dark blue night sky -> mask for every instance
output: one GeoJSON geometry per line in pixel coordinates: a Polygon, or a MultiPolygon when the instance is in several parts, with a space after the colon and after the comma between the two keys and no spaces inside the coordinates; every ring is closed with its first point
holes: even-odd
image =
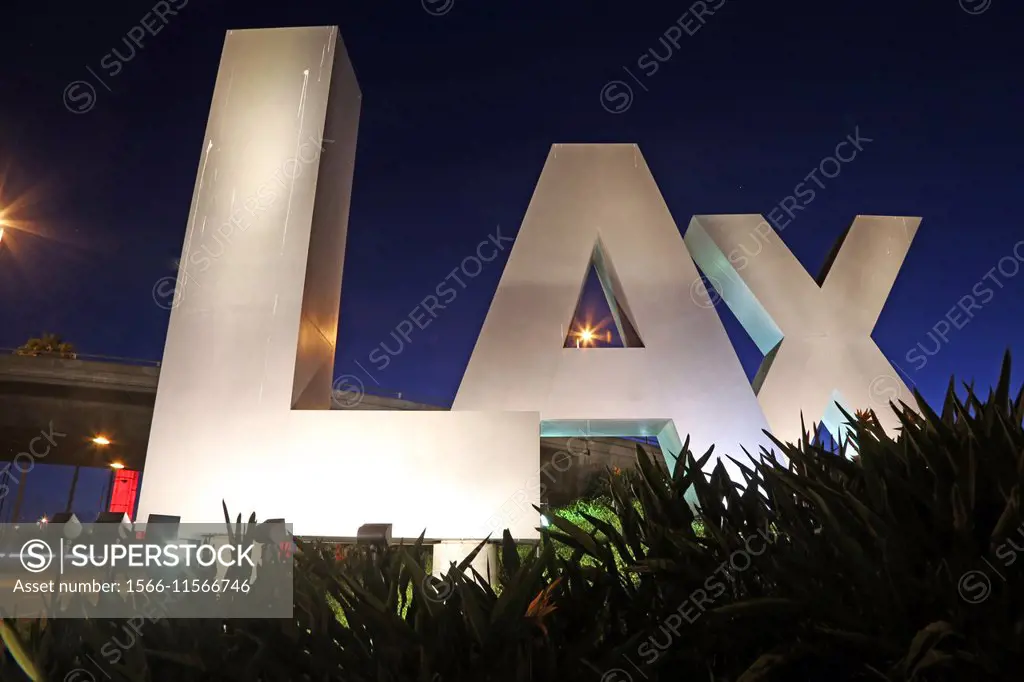
{"type": "MultiPolygon", "coordinates": [[[[784,240],[815,276],[833,244],[857,214],[918,215],[924,220],[873,337],[930,401],[939,399],[951,374],[989,386],[1006,347],[1021,357],[1024,246],[1019,204],[1024,163],[1021,7],[1010,0],[786,1],[708,0],[692,10],[689,2],[394,0],[276,3],[229,0],[92,3],[23,3],[7,11],[0,46],[0,168],[6,172],[0,196],[27,228],[8,232],[0,245],[0,347],[12,347],[45,330],[60,333],[87,354],[160,359],[169,312],[153,302],[154,282],[171,274],[180,251],[224,32],[232,28],[339,24],[364,94],[343,293],[336,374],[354,374],[401,320],[495,229],[515,235],[552,142],[638,142],[680,228],[696,213],[771,213],[851,133],[870,139],[838,175],[813,186],[816,196],[784,227],[784,240]],[[123,39],[155,5],[180,8],[132,54],[123,39]],[[69,82],[92,82],[98,97],[90,112],[70,113],[62,97],[69,82]],[[968,317],[953,310],[970,293],[978,305],[968,317]]],[[[418,400],[446,403],[452,400],[503,268],[504,255],[488,265],[426,330],[417,330],[403,352],[375,377],[384,388],[418,400]]],[[[718,306],[745,369],[753,377],[762,356],[722,305],[718,306]]]]}

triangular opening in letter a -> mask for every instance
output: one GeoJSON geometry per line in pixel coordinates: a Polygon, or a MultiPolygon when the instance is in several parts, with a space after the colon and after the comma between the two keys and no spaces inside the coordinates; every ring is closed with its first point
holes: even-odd
{"type": "Polygon", "coordinates": [[[609,259],[603,254],[600,243],[596,243],[587,274],[582,284],[575,311],[564,342],[564,348],[642,348],[643,344],[630,317],[628,306],[624,305],[625,299],[609,259]]]}

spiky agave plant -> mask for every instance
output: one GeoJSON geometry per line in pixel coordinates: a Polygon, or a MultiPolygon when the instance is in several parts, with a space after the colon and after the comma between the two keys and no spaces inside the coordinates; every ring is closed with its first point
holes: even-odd
{"type": "Polygon", "coordinates": [[[600,561],[606,576],[619,571],[608,546],[616,546],[644,578],[634,589],[623,580],[617,617],[624,626],[620,645],[608,647],[604,669],[637,665],[652,680],[660,673],[711,675],[713,679],[775,680],[831,678],[928,681],[1013,679],[1024,660],[1024,570],[1009,570],[1024,537],[1020,501],[1024,472],[1024,391],[1010,393],[1010,357],[1006,355],[997,387],[983,401],[969,385],[961,398],[951,381],[940,415],[917,394],[920,414],[905,405],[893,406],[903,426],[895,439],[885,433],[874,418],[852,419],[851,445],[860,455],[854,462],[811,442],[775,445],[792,465],[785,468],[769,457],[755,463],[737,461],[746,485],[731,482],[720,465],[709,475],[702,473],[712,451],[696,460],[690,451],[670,478],[637,453],[643,478],[629,490],[612,484],[612,495],[621,501],[621,531],[609,526],[587,536],[563,518],[548,531],[600,561]],[[703,538],[693,533],[689,499],[695,499],[705,530],[703,538]],[[763,529],[771,542],[766,548],[743,545],[763,529]],[[629,499],[641,502],[635,514],[629,499]]]}

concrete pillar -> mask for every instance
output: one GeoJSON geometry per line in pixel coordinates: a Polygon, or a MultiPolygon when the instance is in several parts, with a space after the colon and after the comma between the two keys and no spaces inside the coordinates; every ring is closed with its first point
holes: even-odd
{"type": "MultiPolygon", "coordinates": [[[[452,562],[457,564],[462,561],[480,544],[481,540],[457,540],[455,541],[442,541],[433,545],[432,575],[439,577],[448,572],[452,562]]],[[[477,555],[471,565],[480,575],[488,579],[491,585],[496,585],[498,581],[498,561],[497,543],[490,542],[483,547],[477,555]]],[[[467,569],[466,574],[472,578],[472,572],[467,569]]]]}
{"type": "Polygon", "coordinates": [[[25,491],[27,484],[27,476],[33,467],[31,465],[30,468],[24,472],[18,471],[23,475],[18,483],[18,489],[12,516],[9,521],[12,523],[18,523],[20,520],[21,509],[25,491]]]}

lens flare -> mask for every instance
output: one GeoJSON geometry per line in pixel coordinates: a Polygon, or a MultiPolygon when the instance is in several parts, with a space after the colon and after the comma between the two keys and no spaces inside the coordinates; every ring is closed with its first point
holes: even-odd
{"type": "Polygon", "coordinates": [[[578,328],[570,332],[570,338],[575,338],[575,344],[576,348],[593,347],[603,343],[608,344],[612,343],[611,331],[604,328],[612,322],[611,318],[606,318],[595,324],[591,320],[589,314],[587,318],[578,328]]]}

